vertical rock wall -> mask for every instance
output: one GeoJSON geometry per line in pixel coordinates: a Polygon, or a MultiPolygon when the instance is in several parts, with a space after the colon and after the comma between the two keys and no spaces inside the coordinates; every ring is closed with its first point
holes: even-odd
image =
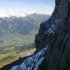
{"type": "Polygon", "coordinates": [[[40,25],[39,33],[36,35],[35,45],[37,50],[37,52],[41,50],[42,48],[48,44],[49,46],[46,52],[45,59],[46,60],[42,62],[45,63],[49,63],[46,65],[46,69],[40,66],[38,70],[70,70],[70,0],[55,0],[55,4],[56,2],[54,12],[53,11],[52,16],[48,19],[49,20],[45,22],[40,25]]]}

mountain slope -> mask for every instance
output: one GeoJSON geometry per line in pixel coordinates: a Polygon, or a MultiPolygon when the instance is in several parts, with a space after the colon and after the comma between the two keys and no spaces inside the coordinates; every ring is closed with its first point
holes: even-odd
{"type": "Polygon", "coordinates": [[[45,14],[38,14],[34,13],[32,14],[27,15],[24,17],[25,16],[21,17],[12,16],[8,17],[1,17],[0,20],[0,46],[5,46],[12,45],[23,44],[21,43],[25,44],[28,43],[29,44],[28,42],[30,38],[31,38],[31,42],[30,43],[33,43],[34,41],[33,42],[35,34],[37,34],[39,27],[40,23],[47,20],[50,16],[45,14]],[[27,40],[28,37],[28,41],[27,40]]]}
{"type": "Polygon", "coordinates": [[[0,35],[2,35],[2,34],[7,32],[8,34],[8,32],[11,33],[17,32],[17,33],[21,34],[25,35],[23,34],[28,34],[33,28],[38,29],[38,27],[40,24],[42,22],[49,18],[49,15],[39,14],[34,14],[36,13],[29,15],[25,17],[15,17],[11,16],[11,17],[0,18],[0,35]]]}
{"type": "MultiPolygon", "coordinates": [[[[34,50],[34,45],[35,47],[34,42],[35,36],[37,33],[39,29],[39,26],[41,22],[46,21],[46,18],[47,20],[50,16],[45,14],[41,14],[33,13],[31,14],[26,15],[25,13],[25,16],[21,15],[21,16],[13,14],[16,16],[12,16],[0,17],[0,68],[4,66],[5,65],[17,60],[19,57],[24,57],[29,55],[30,53],[24,51],[29,51],[30,52],[33,48],[34,50]],[[18,16],[20,17],[17,17],[18,16]],[[22,16],[24,17],[21,17],[22,16]]],[[[8,15],[8,14],[9,13],[5,14],[8,15]]],[[[19,14],[21,14],[20,12],[19,14]]]]}
{"type": "MultiPolygon", "coordinates": [[[[49,44],[49,46],[46,52],[45,59],[47,61],[42,62],[44,63],[48,63],[46,69],[44,69],[44,70],[48,69],[46,70],[69,70],[70,68],[70,44],[69,46],[70,42],[70,36],[69,38],[70,34],[70,19],[69,21],[70,17],[70,0],[55,0],[56,4],[55,9],[51,17],[47,22],[43,23],[40,25],[40,29],[38,34],[36,38],[36,45],[37,51],[41,50],[45,45],[49,44]],[[53,33],[54,29],[52,27],[52,23],[54,26],[55,23],[55,26],[53,27],[55,27],[57,22],[58,22],[58,28],[56,29],[54,35],[53,33]],[[51,32],[48,36],[48,30],[52,32],[52,35],[51,32]],[[48,29],[50,29],[51,27],[52,31],[48,29]],[[57,19],[58,21],[56,21],[57,19]],[[46,31],[46,35],[45,33],[46,31]],[[52,43],[51,41],[52,39],[52,43]]],[[[39,69],[41,70],[40,67],[39,69]]]]}
{"type": "MultiPolygon", "coordinates": [[[[34,60],[27,58],[21,65],[16,66],[11,68],[11,70],[24,70],[24,66],[25,67],[25,70],[70,70],[70,0],[55,0],[56,3],[54,12],[53,13],[49,20],[45,22],[40,25],[39,33],[37,34],[35,42],[36,48],[37,50],[35,51],[39,52],[37,54],[42,51],[45,46],[45,49],[48,44],[48,47],[46,51],[44,50],[40,55],[45,51],[45,55],[43,57],[44,59],[39,58],[38,61],[41,59],[40,63],[41,62],[43,62],[39,65],[37,66],[39,67],[36,67],[35,64],[38,64],[39,64],[38,62],[30,64],[28,66],[27,63],[31,60],[32,61],[34,60]],[[22,64],[24,64],[26,65],[22,66],[22,64]],[[27,62],[25,63],[24,63],[25,61],[27,62]],[[33,64],[34,64],[34,65],[31,65],[33,64]],[[28,60],[27,59],[28,59],[30,60],[28,60]]],[[[37,56],[33,59],[36,59],[37,60],[36,57],[37,59],[37,56]]],[[[34,56],[30,57],[31,58],[33,58],[33,57],[34,56]]]]}

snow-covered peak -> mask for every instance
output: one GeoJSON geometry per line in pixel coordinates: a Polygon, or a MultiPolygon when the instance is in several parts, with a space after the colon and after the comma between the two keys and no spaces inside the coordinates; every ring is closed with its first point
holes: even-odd
{"type": "Polygon", "coordinates": [[[28,15],[36,13],[37,14],[46,14],[48,13],[37,12],[33,11],[29,12],[8,12],[0,11],[0,16],[1,18],[8,17],[26,17],[28,15]]]}

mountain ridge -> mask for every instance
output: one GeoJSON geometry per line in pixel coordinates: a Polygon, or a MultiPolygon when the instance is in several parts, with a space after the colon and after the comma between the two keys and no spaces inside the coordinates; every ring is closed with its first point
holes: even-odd
{"type": "Polygon", "coordinates": [[[8,46],[7,43],[12,44],[12,45],[16,44],[16,42],[20,41],[18,42],[20,43],[25,41],[26,42],[29,42],[26,40],[28,38],[29,41],[29,36],[32,40],[33,42],[34,38],[34,37],[37,32],[39,28],[40,23],[44,21],[46,21],[46,18],[47,20],[50,16],[49,15],[39,14],[34,13],[34,14],[26,16],[27,17],[8,17],[0,18],[0,47],[3,43],[4,45],[4,42],[6,42],[4,46],[8,46]],[[31,37],[32,35],[32,39],[31,37]],[[24,41],[23,40],[24,37],[24,41]],[[27,35],[27,38],[26,37],[27,35]],[[12,43],[13,41],[13,44],[12,43]]]}
{"type": "Polygon", "coordinates": [[[35,28],[37,30],[41,22],[46,21],[46,18],[47,20],[50,16],[49,15],[39,14],[34,13],[32,14],[27,15],[29,16],[23,17],[12,17],[14,16],[8,17],[0,18],[0,35],[3,35],[3,33],[9,33],[7,32],[12,33],[16,32],[22,34],[23,34],[23,35],[28,33],[33,29],[35,28]]]}

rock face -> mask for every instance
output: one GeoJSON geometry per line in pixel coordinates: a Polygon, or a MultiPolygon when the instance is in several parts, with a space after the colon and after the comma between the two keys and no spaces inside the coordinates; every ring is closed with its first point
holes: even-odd
{"type": "Polygon", "coordinates": [[[42,48],[48,44],[49,46],[46,52],[45,59],[45,61],[43,61],[43,65],[41,64],[38,69],[39,70],[70,70],[70,0],[55,0],[55,4],[56,3],[54,11],[52,15],[49,19],[49,20],[41,24],[40,27],[39,32],[36,36],[35,45],[37,50],[36,50],[37,52],[41,50],[42,48]],[[44,68],[45,63],[47,63],[46,68],[44,68]]]}

